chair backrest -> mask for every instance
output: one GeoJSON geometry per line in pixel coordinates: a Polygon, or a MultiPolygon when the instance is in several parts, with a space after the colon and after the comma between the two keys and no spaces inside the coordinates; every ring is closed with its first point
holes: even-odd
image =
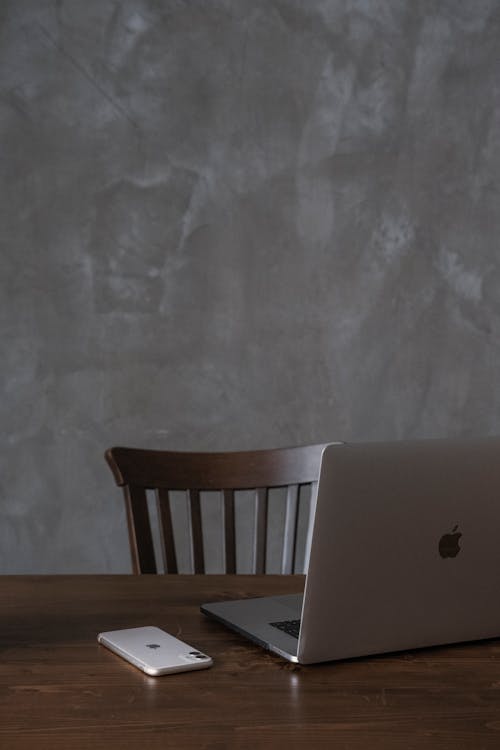
{"type": "Polygon", "coordinates": [[[255,490],[255,508],[253,573],[266,573],[269,489],[286,486],[286,504],[281,573],[294,572],[296,549],[299,499],[302,487],[317,482],[324,444],[268,450],[201,453],[164,451],[116,447],[106,450],[105,457],[113,473],[117,485],[123,488],[126,506],[129,537],[134,573],[158,573],[157,568],[146,491],[152,489],[156,492],[161,543],[165,572],[178,573],[178,566],[171,509],[171,492],[181,490],[187,493],[190,516],[190,528],[194,573],[205,573],[200,492],[218,490],[223,497],[223,518],[226,573],[236,573],[235,494],[236,490],[255,490]]]}

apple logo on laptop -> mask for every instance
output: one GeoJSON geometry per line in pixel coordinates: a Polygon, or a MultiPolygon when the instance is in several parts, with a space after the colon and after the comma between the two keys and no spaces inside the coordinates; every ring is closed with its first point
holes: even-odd
{"type": "Polygon", "coordinates": [[[151,649],[155,649],[160,648],[160,645],[158,644],[153,643],[151,644],[146,644],[146,647],[151,649]]]}
{"type": "Polygon", "coordinates": [[[459,540],[462,535],[458,530],[458,524],[453,528],[452,533],[444,534],[439,541],[439,553],[442,558],[452,558],[456,557],[460,550],[459,540]]]}

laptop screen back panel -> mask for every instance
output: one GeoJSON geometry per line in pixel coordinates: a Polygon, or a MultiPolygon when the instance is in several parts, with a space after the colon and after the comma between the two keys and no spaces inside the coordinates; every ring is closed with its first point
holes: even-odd
{"type": "Polygon", "coordinates": [[[490,439],[464,442],[428,441],[332,445],[324,450],[310,561],[306,585],[298,653],[299,662],[306,663],[490,637],[500,636],[500,598],[498,594],[500,563],[500,439],[490,439]]]}

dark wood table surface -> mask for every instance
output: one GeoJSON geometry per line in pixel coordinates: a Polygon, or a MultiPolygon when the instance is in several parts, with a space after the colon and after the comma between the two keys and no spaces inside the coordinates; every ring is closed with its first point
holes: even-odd
{"type": "Polygon", "coordinates": [[[453,646],[304,667],[291,664],[260,649],[199,613],[199,603],[232,597],[301,591],[302,576],[12,576],[0,577],[0,750],[27,748],[72,750],[82,748],[206,748],[211,750],[269,748],[337,748],[357,750],[432,748],[437,750],[500,749],[500,641],[453,646]],[[213,656],[215,663],[212,669],[153,678],[145,675],[95,642],[98,631],[155,624],[213,656]]]}

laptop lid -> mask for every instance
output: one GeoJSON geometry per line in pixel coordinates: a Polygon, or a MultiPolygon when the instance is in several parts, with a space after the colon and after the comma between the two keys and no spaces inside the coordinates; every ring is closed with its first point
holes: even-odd
{"type": "Polygon", "coordinates": [[[500,567],[500,437],[463,441],[438,440],[328,445],[323,454],[309,565],[304,596],[297,661],[307,663],[483,638],[500,636],[500,598],[497,593],[500,567]]]}

